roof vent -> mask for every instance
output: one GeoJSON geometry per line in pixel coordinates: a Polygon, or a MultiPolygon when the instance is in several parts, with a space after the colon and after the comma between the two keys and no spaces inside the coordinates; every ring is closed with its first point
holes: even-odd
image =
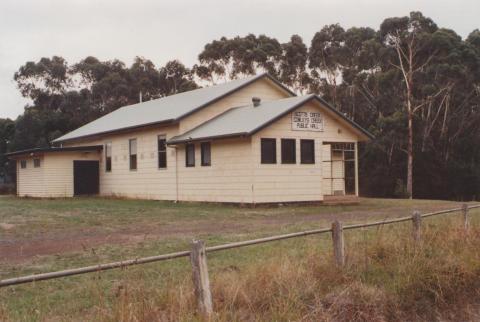
{"type": "Polygon", "coordinates": [[[252,97],[252,102],[254,107],[255,107],[259,106],[261,102],[261,98],[257,97],[252,97]]]}

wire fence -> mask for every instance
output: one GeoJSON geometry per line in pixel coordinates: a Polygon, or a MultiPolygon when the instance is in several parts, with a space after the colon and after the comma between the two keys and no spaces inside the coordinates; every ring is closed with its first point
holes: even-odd
{"type": "Polygon", "coordinates": [[[344,226],[338,221],[333,222],[331,228],[316,229],[249,240],[229,243],[215,246],[205,247],[204,241],[194,241],[191,250],[182,251],[147,257],[133,259],[64,270],[6,279],[0,281],[0,287],[4,287],[21,284],[76,275],[91,273],[137,265],[168,260],[183,257],[190,257],[192,262],[193,276],[198,303],[198,307],[200,312],[207,316],[212,313],[211,297],[208,279],[208,272],[206,262],[206,253],[219,251],[243,247],[287,239],[319,234],[332,233],[333,247],[336,265],[343,266],[345,262],[344,248],[343,231],[398,223],[410,221],[413,221],[414,236],[415,242],[420,240],[421,219],[433,216],[458,212],[463,212],[464,228],[468,232],[469,223],[468,210],[473,209],[480,208],[480,204],[470,205],[465,204],[461,207],[422,214],[416,212],[411,216],[402,217],[366,223],[348,225],[344,226]]]}

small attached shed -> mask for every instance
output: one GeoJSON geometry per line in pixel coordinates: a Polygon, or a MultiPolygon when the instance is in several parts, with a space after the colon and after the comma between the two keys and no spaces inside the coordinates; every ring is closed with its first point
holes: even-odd
{"type": "Polygon", "coordinates": [[[94,146],[60,147],[39,148],[19,151],[7,154],[8,157],[16,161],[17,171],[17,195],[25,197],[69,197],[83,195],[94,195],[99,193],[99,173],[102,145],[94,145],[94,146]]]}

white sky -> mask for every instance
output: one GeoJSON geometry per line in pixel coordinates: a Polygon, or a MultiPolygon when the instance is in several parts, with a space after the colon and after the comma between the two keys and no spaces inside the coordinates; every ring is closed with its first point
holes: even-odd
{"type": "Polygon", "coordinates": [[[129,65],[136,55],[153,60],[157,67],[172,59],[178,59],[188,66],[196,62],[196,58],[206,43],[224,36],[244,35],[248,33],[263,34],[277,38],[281,42],[287,41],[292,34],[299,34],[308,45],[313,34],[326,24],[339,23],[345,28],[353,26],[369,26],[377,29],[384,18],[407,15],[411,11],[419,11],[431,18],[441,27],[452,28],[464,38],[473,30],[480,27],[480,0],[327,0],[242,0],[238,1],[224,0],[139,0],[135,1],[119,0],[0,0],[0,118],[5,117],[15,118],[22,113],[27,100],[22,98],[13,81],[13,73],[27,61],[38,61],[41,57],[62,56],[71,64],[89,55],[95,56],[102,60],[117,58],[129,65]]]}

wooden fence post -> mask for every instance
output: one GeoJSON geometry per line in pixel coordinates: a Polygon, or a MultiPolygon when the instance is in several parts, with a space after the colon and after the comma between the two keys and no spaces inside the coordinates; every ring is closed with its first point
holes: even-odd
{"type": "Polygon", "coordinates": [[[464,223],[464,229],[465,233],[468,233],[469,227],[468,209],[468,205],[467,204],[463,204],[462,207],[462,211],[464,223]]]}
{"type": "Polygon", "coordinates": [[[421,216],[419,211],[414,211],[413,214],[412,218],[413,224],[413,237],[415,244],[416,244],[420,243],[421,239],[421,216]]]}
{"type": "Polygon", "coordinates": [[[213,312],[212,300],[209,279],[207,263],[206,258],[205,243],[200,240],[194,240],[192,243],[192,249],[190,257],[192,266],[193,280],[199,313],[205,318],[208,319],[210,318],[213,312]]]}
{"type": "Polygon", "coordinates": [[[343,231],[343,224],[337,220],[335,220],[332,224],[332,232],[333,248],[336,266],[343,267],[345,264],[345,251],[343,231]]]}

